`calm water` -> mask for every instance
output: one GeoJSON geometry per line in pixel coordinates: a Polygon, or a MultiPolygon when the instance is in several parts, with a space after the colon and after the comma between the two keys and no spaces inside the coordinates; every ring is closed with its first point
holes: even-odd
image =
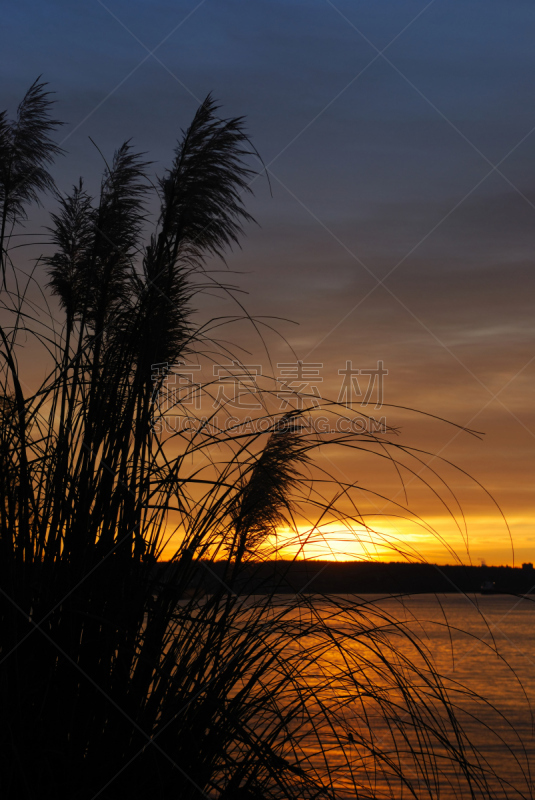
{"type": "MultiPolygon", "coordinates": [[[[532,711],[535,717],[535,602],[508,596],[478,596],[471,599],[457,595],[439,596],[421,595],[401,601],[390,598],[379,602],[379,606],[409,627],[431,654],[437,671],[447,680],[469,688],[486,700],[487,705],[464,693],[457,696],[460,719],[489,765],[511,784],[508,788],[496,792],[502,798],[531,797],[530,780],[525,777],[531,766],[535,772],[535,744],[532,711]]],[[[388,741],[388,729],[382,730],[380,715],[369,719],[377,741],[388,741]]],[[[347,754],[334,744],[330,755],[331,763],[339,764],[341,777],[347,754]]],[[[459,789],[445,786],[440,798],[469,797],[467,793],[459,794],[459,789]]],[[[388,787],[380,778],[373,788],[377,796],[391,796],[388,787]]],[[[317,601],[317,609],[327,617],[332,609],[327,601],[317,601]]],[[[395,789],[394,796],[409,797],[411,793],[395,789]]],[[[334,664],[339,657],[334,650],[332,657],[334,664]]],[[[337,788],[345,787],[342,776],[337,788]]],[[[346,791],[344,796],[354,796],[354,792],[346,791]]],[[[378,602],[377,597],[364,598],[378,602]]],[[[311,759],[318,758],[310,750],[311,759]]],[[[405,645],[400,640],[401,651],[405,645]]]]}

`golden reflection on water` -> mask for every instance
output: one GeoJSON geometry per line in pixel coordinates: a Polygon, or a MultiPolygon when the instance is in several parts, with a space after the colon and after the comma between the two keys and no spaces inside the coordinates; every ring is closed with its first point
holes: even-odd
{"type": "MultiPolygon", "coordinates": [[[[380,608],[405,625],[417,637],[455,698],[459,720],[489,767],[510,785],[505,789],[489,779],[499,798],[529,797],[533,789],[529,777],[530,763],[535,764],[535,747],[532,712],[535,701],[535,601],[508,596],[441,596],[422,595],[401,599],[361,598],[377,602],[380,608]],[[472,690],[469,695],[462,687],[472,690]]],[[[321,753],[313,736],[303,738],[302,755],[310,768],[322,773],[325,755],[335,772],[334,787],[345,797],[355,797],[354,791],[344,774],[349,763],[354,774],[374,797],[409,797],[411,793],[399,787],[393,791],[386,773],[374,761],[369,752],[360,751],[351,732],[368,733],[371,746],[380,749],[394,762],[402,764],[406,774],[422,782],[422,775],[418,775],[409,743],[419,739],[409,726],[403,735],[395,720],[386,723],[378,697],[366,698],[365,690],[355,704],[355,692],[344,707],[344,694],[351,694],[347,684],[339,686],[340,716],[332,736],[324,733],[321,753]],[[337,737],[346,743],[342,747],[337,737]]],[[[321,657],[321,666],[305,666],[307,683],[325,687],[344,665],[343,655],[335,647],[321,657]]],[[[403,698],[400,690],[389,685],[388,670],[382,670],[381,654],[371,654],[357,638],[352,644],[357,665],[364,655],[378,682],[384,674],[385,695],[391,703],[399,693],[400,718],[403,724],[403,698]]],[[[440,791],[440,798],[464,797],[456,782],[454,769],[446,764],[440,791]]],[[[316,600],[314,609],[339,630],[346,624],[346,633],[351,635],[351,626],[341,620],[327,600],[316,600]]],[[[398,668],[404,673],[403,658],[415,659],[414,649],[392,627],[386,636],[394,637],[399,659],[398,668]]],[[[301,641],[298,646],[304,650],[316,647],[315,641],[301,641]]],[[[407,668],[407,681],[416,679],[407,668]]],[[[435,752],[440,763],[441,754],[438,744],[435,752]]],[[[306,616],[311,612],[304,608],[301,613],[306,616]]]]}
{"type": "MultiPolygon", "coordinates": [[[[278,708],[289,714],[291,736],[284,736],[280,751],[296,778],[308,787],[306,797],[387,800],[420,797],[445,800],[473,798],[532,798],[534,788],[529,769],[535,761],[532,708],[535,704],[535,601],[502,595],[465,597],[455,594],[394,598],[343,596],[333,599],[309,596],[298,601],[295,596],[235,596],[236,612],[232,628],[235,633],[226,656],[232,661],[252,635],[264,656],[278,655],[263,673],[247,718],[260,741],[280,739],[285,727],[279,727],[278,708]],[[480,768],[490,790],[481,783],[472,796],[448,745],[458,734],[440,699],[441,685],[435,681],[435,670],[448,690],[459,722],[477,751],[465,750],[466,757],[480,768]],[[297,690],[307,701],[291,714],[297,690]],[[331,795],[316,792],[315,787],[330,785],[331,795]],[[403,777],[411,780],[415,795],[403,783],[403,777]]],[[[209,599],[205,596],[197,607],[184,598],[179,605],[187,611],[176,631],[187,638],[189,625],[196,626],[196,614],[209,599]]],[[[237,695],[248,680],[259,681],[246,669],[228,689],[227,701],[237,695]]]]}

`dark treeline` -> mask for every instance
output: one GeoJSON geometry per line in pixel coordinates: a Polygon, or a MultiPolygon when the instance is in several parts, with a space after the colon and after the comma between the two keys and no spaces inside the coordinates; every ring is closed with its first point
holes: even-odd
{"type": "MultiPolygon", "coordinates": [[[[496,593],[528,594],[535,593],[535,569],[529,566],[522,568],[503,566],[475,566],[453,565],[440,566],[426,563],[413,563],[286,561],[248,563],[235,590],[241,593],[322,594],[387,594],[410,593],[479,593],[483,586],[487,591],[493,586],[496,593]]],[[[209,570],[200,563],[189,587],[190,592],[194,587],[202,587],[208,593],[228,568],[226,562],[211,563],[209,570]]],[[[166,583],[173,578],[169,564],[162,563],[157,567],[166,583]]]]}

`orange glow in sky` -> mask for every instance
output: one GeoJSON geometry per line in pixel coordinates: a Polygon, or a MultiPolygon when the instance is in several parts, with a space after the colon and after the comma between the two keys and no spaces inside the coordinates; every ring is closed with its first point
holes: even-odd
{"type": "MultiPolygon", "coordinates": [[[[495,516],[477,516],[466,519],[468,538],[457,529],[453,529],[450,517],[433,517],[426,520],[427,526],[404,520],[386,520],[371,530],[356,526],[350,522],[331,522],[316,528],[302,523],[294,531],[281,527],[276,537],[270,537],[263,549],[264,555],[273,557],[274,550],[278,559],[304,559],[323,561],[373,560],[378,561],[424,561],[441,564],[455,563],[520,566],[523,561],[533,560],[533,545],[535,538],[531,519],[526,516],[511,517],[508,521],[514,545],[513,549],[507,528],[503,521],[495,516]]],[[[163,561],[171,558],[181,538],[177,535],[171,537],[162,557],[163,561]]]]}

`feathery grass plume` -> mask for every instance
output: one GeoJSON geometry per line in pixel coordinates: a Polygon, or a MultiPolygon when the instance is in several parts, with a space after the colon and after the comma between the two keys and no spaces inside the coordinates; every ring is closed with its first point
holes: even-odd
{"type": "Polygon", "coordinates": [[[143,221],[145,217],[144,202],[149,189],[145,179],[148,162],[141,161],[141,154],[133,154],[130,142],[125,142],[115,153],[111,167],[106,169],[102,182],[99,203],[94,215],[94,242],[91,254],[90,285],[88,290],[91,295],[90,318],[95,335],[106,334],[106,324],[110,315],[115,314],[128,299],[131,291],[131,277],[133,261],[138,249],[143,221]]]}
{"type": "Polygon", "coordinates": [[[161,230],[157,249],[163,249],[170,255],[172,264],[182,257],[189,264],[201,264],[208,253],[223,257],[225,251],[231,244],[239,244],[240,220],[253,221],[243,205],[242,193],[249,191],[248,180],[255,173],[244,165],[243,158],[251,154],[243,124],[243,118],[221,119],[217,117],[218,107],[209,94],[197,111],[193,120],[176,149],[173,165],[159,182],[162,196],[161,230]]]}
{"type": "Polygon", "coordinates": [[[253,220],[243,205],[243,195],[249,191],[248,182],[254,173],[245,165],[244,158],[252,154],[241,118],[223,119],[217,117],[218,108],[210,94],[201,105],[176,148],[172,166],[159,181],[161,206],[157,233],[152,237],[144,259],[143,278],[138,285],[141,322],[140,339],[145,346],[138,355],[141,370],[147,375],[150,363],[173,363],[180,357],[191,334],[188,324],[192,291],[189,279],[209,255],[223,257],[226,249],[240,240],[241,223],[253,220]]]}
{"type": "Polygon", "coordinates": [[[83,312],[84,304],[89,286],[89,275],[90,253],[94,235],[94,215],[92,205],[92,199],[84,189],[81,177],[79,183],[73,187],[72,194],[59,198],[60,210],[58,214],[52,213],[53,227],[48,229],[53,243],[57,249],[54,255],[47,258],[50,280],[48,285],[59,298],[66,315],[67,328],[72,328],[75,318],[80,317],[83,312]]]}
{"type": "Polygon", "coordinates": [[[308,460],[307,452],[310,448],[310,443],[301,435],[303,427],[298,412],[287,412],[277,423],[260,455],[253,461],[249,470],[241,477],[235,499],[233,542],[230,547],[238,565],[245,555],[254,556],[259,546],[267,537],[276,535],[278,527],[291,526],[291,507],[290,494],[302,476],[296,467],[306,464],[308,460]]]}
{"type": "Polygon", "coordinates": [[[41,193],[54,190],[55,186],[54,181],[47,168],[63,150],[50,138],[50,134],[63,123],[51,118],[50,111],[53,102],[50,98],[50,92],[45,91],[46,83],[40,83],[38,78],[29,89],[18,107],[16,119],[9,121],[6,110],[0,114],[0,250],[3,284],[5,284],[6,261],[5,242],[8,225],[12,225],[26,218],[26,206],[32,202],[39,202],[41,193]]]}
{"type": "MultiPolygon", "coordinates": [[[[47,258],[49,286],[65,315],[64,329],[31,327],[39,311],[28,298],[13,297],[11,328],[0,328],[0,480],[0,709],[0,769],[5,797],[26,798],[198,800],[308,800],[324,798],[435,798],[439,796],[498,797],[505,785],[464,733],[455,704],[461,695],[438,674],[423,643],[382,606],[357,599],[303,594],[299,585],[291,598],[280,599],[280,562],[274,561],[270,585],[259,585],[254,572],[257,561],[279,555],[274,536],[282,525],[294,530],[297,545],[301,544],[295,519],[314,516],[313,529],[329,516],[341,518],[335,502],[351,497],[353,485],[336,483],[326,472],[315,478],[314,450],[328,445],[388,456],[397,466],[401,451],[420,469],[419,454],[376,434],[317,435],[297,413],[281,414],[266,434],[210,426],[166,436],[157,432],[158,394],[166,365],[202,350],[205,335],[192,318],[192,302],[205,261],[238,242],[242,223],[251,220],[241,201],[252,173],[246,160],[250,150],[241,119],[221,120],[209,96],[178,144],[173,165],[161,182],[161,211],[155,232],[143,246],[147,163],[125,142],[106,171],[96,205],[79,182],[52,218],[51,238],[56,251],[47,258]],[[52,360],[47,378],[27,395],[15,353],[22,316],[27,330],[52,360]],[[169,564],[159,563],[174,525],[176,550],[169,564]],[[155,383],[150,368],[156,363],[162,371],[155,383]]],[[[36,152],[43,162],[53,154],[44,123],[36,152]]],[[[528,786],[507,789],[511,798],[532,796],[528,786]]],[[[354,501],[354,525],[364,524],[354,501]]]]}

